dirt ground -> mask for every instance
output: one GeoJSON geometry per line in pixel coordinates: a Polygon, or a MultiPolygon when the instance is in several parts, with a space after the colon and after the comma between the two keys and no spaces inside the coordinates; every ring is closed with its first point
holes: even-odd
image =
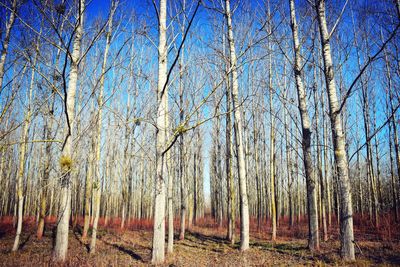
{"type": "MultiPolygon", "coordinates": [[[[251,238],[251,248],[245,252],[238,251],[239,244],[231,245],[224,240],[225,230],[205,224],[203,227],[194,227],[186,234],[186,239],[182,241],[175,240],[174,254],[168,256],[164,266],[315,266],[339,266],[350,265],[355,266],[400,265],[400,249],[399,240],[390,241],[367,239],[357,242],[357,261],[350,263],[342,262],[338,254],[339,242],[334,240],[335,236],[328,242],[321,242],[321,251],[313,254],[306,249],[306,234],[302,232],[291,234],[283,233],[276,243],[269,241],[267,231],[253,231],[251,238]]],[[[138,229],[138,227],[122,231],[117,228],[101,228],[98,235],[97,250],[93,255],[88,253],[88,241],[81,241],[80,226],[70,233],[68,259],[64,266],[150,266],[151,254],[151,242],[152,234],[149,229],[138,229]]],[[[41,241],[36,238],[34,225],[26,226],[22,236],[22,242],[20,250],[14,253],[10,252],[13,242],[15,232],[10,224],[0,223],[0,266],[52,266],[51,257],[53,228],[49,226],[41,241]]]]}

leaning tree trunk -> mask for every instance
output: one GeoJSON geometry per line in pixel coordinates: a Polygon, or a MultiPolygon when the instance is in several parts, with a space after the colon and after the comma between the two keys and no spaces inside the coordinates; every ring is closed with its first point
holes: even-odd
{"type": "Polygon", "coordinates": [[[78,21],[73,45],[73,49],[71,57],[71,62],[68,85],[68,92],[65,97],[66,113],[66,122],[65,129],[67,133],[60,160],[61,170],[61,185],[59,207],[59,212],[57,222],[57,228],[55,244],[53,255],[53,259],[57,261],[65,261],[67,254],[70,210],[71,200],[71,177],[73,169],[73,142],[74,137],[75,99],[78,76],[78,63],[80,56],[81,43],[83,32],[83,19],[85,7],[85,0],[79,0],[78,17],[78,21]]]}
{"type": "Polygon", "coordinates": [[[341,254],[342,258],[346,260],[355,260],[353,222],[352,198],[351,193],[351,187],[349,177],[347,155],[345,148],[345,142],[339,110],[339,102],[337,96],[334,74],[334,67],[332,62],[332,58],[330,44],[330,35],[328,31],[325,12],[325,0],[315,0],[317,14],[321,39],[321,43],[323,52],[324,70],[329,103],[332,133],[332,137],[334,148],[334,154],[340,190],[340,232],[341,254]]]}
{"type": "Polygon", "coordinates": [[[296,20],[295,7],[294,0],[289,0],[290,4],[290,12],[292,33],[295,58],[294,67],[294,72],[298,97],[298,103],[302,126],[302,139],[303,159],[306,177],[307,191],[308,222],[309,232],[308,246],[310,250],[319,250],[319,237],[317,203],[317,194],[311,150],[311,127],[307,107],[306,94],[302,78],[302,67],[300,51],[300,45],[298,35],[298,28],[296,20]]]}
{"type": "Polygon", "coordinates": [[[249,218],[248,201],[246,179],[246,175],[245,162],[242,121],[242,118],[239,100],[238,76],[237,71],[237,62],[235,48],[235,44],[233,35],[232,22],[230,7],[230,0],[226,0],[225,3],[226,21],[228,29],[228,37],[230,52],[230,66],[232,70],[232,101],[234,112],[234,126],[238,165],[238,172],[240,196],[240,214],[241,218],[240,222],[241,234],[240,250],[243,251],[249,249],[249,218]]]}
{"type": "Polygon", "coordinates": [[[167,83],[167,64],[166,15],[167,0],[160,0],[159,17],[159,34],[158,57],[158,76],[157,99],[157,119],[156,123],[157,127],[156,136],[156,174],[155,181],[154,204],[154,216],[152,250],[152,264],[164,263],[165,253],[164,249],[165,245],[165,208],[166,186],[165,182],[167,178],[167,163],[164,151],[165,147],[167,130],[167,112],[168,91],[166,81],[167,83]]]}

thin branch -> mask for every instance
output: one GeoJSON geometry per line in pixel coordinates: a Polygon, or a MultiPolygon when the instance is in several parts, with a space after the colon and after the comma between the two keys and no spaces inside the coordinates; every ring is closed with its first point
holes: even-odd
{"type": "Polygon", "coordinates": [[[378,51],[371,57],[369,57],[367,62],[362,68],[359,73],[353,81],[346,93],[342,102],[339,109],[335,113],[340,114],[342,110],[345,105],[347,100],[350,96],[352,92],[352,90],[357,83],[360,78],[370,64],[377,59],[378,55],[383,51],[386,46],[396,35],[397,31],[400,27],[400,23],[399,23],[389,37],[382,45],[378,51]]]}

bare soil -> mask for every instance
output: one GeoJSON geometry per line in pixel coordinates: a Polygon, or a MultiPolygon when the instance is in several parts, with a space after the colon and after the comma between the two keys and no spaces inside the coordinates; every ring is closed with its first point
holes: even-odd
{"type": "MultiPolygon", "coordinates": [[[[286,230],[282,231],[278,241],[274,242],[269,241],[268,229],[252,230],[251,247],[247,252],[240,252],[238,243],[231,245],[225,239],[225,230],[219,228],[211,223],[203,223],[202,226],[194,226],[187,234],[185,240],[175,240],[174,253],[167,256],[164,266],[315,266],[340,266],[349,265],[353,266],[400,265],[400,249],[399,240],[384,241],[380,238],[366,238],[357,242],[357,260],[353,262],[344,262],[339,259],[339,243],[333,230],[330,241],[321,242],[321,251],[312,254],[307,248],[306,233],[301,228],[286,230]]],[[[125,230],[121,230],[116,227],[101,228],[98,235],[97,249],[94,254],[90,254],[88,248],[89,240],[81,240],[81,228],[78,224],[75,230],[70,232],[68,258],[64,266],[150,266],[152,234],[149,223],[140,227],[130,224],[125,230]]],[[[15,232],[12,227],[12,222],[8,221],[0,223],[0,266],[47,266],[62,265],[51,262],[51,254],[53,243],[53,225],[49,226],[42,240],[37,240],[34,223],[27,221],[22,237],[22,243],[19,252],[10,252],[13,242],[15,232]]]]}

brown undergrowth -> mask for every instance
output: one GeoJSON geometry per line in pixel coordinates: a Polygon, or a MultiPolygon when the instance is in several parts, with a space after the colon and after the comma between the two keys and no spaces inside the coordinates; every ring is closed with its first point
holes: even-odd
{"type": "MultiPolygon", "coordinates": [[[[251,249],[245,252],[240,252],[238,243],[231,245],[225,239],[225,228],[219,228],[217,223],[211,218],[200,218],[187,234],[185,240],[175,240],[174,254],[167,256],[165,266],[299,266],[333,266],[354,265],[358,266],[393,265],[400,265],[400,255],[399,232],[398,224],[391,222],[389,227],[383,220],[380,228],[369,227],[365,220],[355,219],[356,226],[357,261],[352,263],[341,262],[339,255],[338,228],[333,224],[330,231],[330,240],[326,242],[321,242],[321,251],[313,253],[307,250],[307,223],[303,217],[295,226],[289,229],[286,218],[282,218],[278,230],[278,240],[274,242],[269,241],[269,223],[264,221],[259,229],[256,221],[252,219],[251,236],[251,249]]],[[[103,226],[105,221],[101,219],[98,246],[95,254],[89,254],[89,240],[81,240],[81,219],[79,217],[75,229],[70,232],[68,258],[64,266],[146,266],[150,265],[151,256],[152,222],[148,220],[130,220],[123,231],[119,227],[121,221],[117,218],[109,220],[107,227],[103,226]]],[[[44,236],[40,241],[36,237],[36,228],[34,218],[27,218],[24,222],[24,228],[20,250],[14,253],[10,252],[13,242],[15,231],[12,225],[12,217],[2,217],[0,221],[0,266],[49,266],[58,265],[51,262],[51,255],[54,231],[54,218],[49,218],[44,236]]],[[[240,232],[236,232],[237,240],[240,232]]],[[[178,229],[178,220],[175,225],[178,229]]]]}

